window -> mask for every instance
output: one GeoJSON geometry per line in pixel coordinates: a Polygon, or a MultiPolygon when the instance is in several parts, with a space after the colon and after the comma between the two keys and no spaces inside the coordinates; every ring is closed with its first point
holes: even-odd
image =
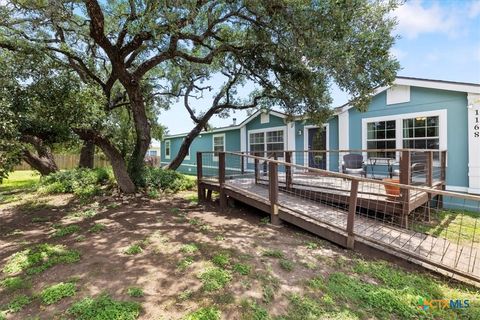
{"type": "MultiPolygon", "coordinates": [[[[367,122],[367,149],[396,149],[396,120],[391,120],[387,121],[367,122]]],[[[395,152],[392,151],[388,152],[377,151],[368,152],[368,157],[391,158],[395,158],[395,152]]]]}
{"type": "Polygon", "coordinates": [[[165,141],[165,157],[166,159],[170,159],[171,153],[171,145],[169,140],[165,141]]]}
{"type": "Polygon", "coordinates": [[[156,157],[157,155],[157,151],[155,150],[149,150],[148,155],[151,156],[156,157]]]}
{"type": "Polygon", "coordinates": [[[275,131],[269,131],[250,133],[249,136],[249,149],[253,155],[262,157],[267,156],[273,156],[273,152],[279,158],[283,157],[283,152],[274,152],[276,151],[284,151],[284,130],[277,130],[275,131]]]}
{"type": "MultiPolygon", "coordinates": [[[[434,116],[432,117],[421,117],[406,119],[403,120],[403,147],[407,149],[440,149],[439,126],[439,116],[434,116]]],[[[438,160],[439,154],[435,152],[434,155],[434,159],[438,160]]]]}
{"type": "Polygon", "coordinates": [[[220,152],[224,152],[225,150],[225,134],[216,134],[218,135],[213,135],[213,142],[214,160],[217,161],[218,161],[218,153],[220,152]]]}

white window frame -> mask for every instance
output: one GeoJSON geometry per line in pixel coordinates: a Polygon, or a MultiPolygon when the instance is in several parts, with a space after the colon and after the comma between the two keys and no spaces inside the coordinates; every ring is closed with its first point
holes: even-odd
{"type": "MultiPolygon", "coordinates": [[[[247,133],[247,143],[248,153],[251,154],[250,145],[250,134],[257,133],[263,133],[264,135],[264,150],[266,150],[266,133],[268,132],[279,131],[283,131],[283,150],[286,150],[286,145],[288,137],[287,136],[287,131],[285,126],[279,126],[275,127],[272,127],[260,129],[248,130],[247,133]]],[[[255,159],[251,158],[247,158],[249,163],[253,163],[255,159]]],[[[279,157],[278,160],[281,161],[283,160],[283,157],[279,157]]]]}
{"type": "Polygon", "coordinates": [[[170,159],[171,157],[171,141],[169,140],[165,140],[165,159],[170,159]],[[169,152],[168,153],[167,155],[167,148],[169,152]]]}
{"type": "MultiPolygon", "coordinates": [[[[223,139],[223,152],[225,152],[226,148],[226,137],[225,133],[220,133],[222,134],[213,134],[212,137],[212,151],[215,151],[215,138],[218,137],[222,137],[223,139]]],[[[214,152],[213,154],[213,161],[215,161],[217,162],[219,158],[217,155],[216,157],[214,152]]]]}
{"type": "MultiPolygon", "coordinates": [[[[439,110],[411,113],[406,113],[386,116],[367,118],[362,118],[362,149],[367,150],[367,123],[372,122],[385,121],[396,120],[396,149],[403,149],[403,120],[406,119],[421,117],[432,117],[437,116],[439,119],[439,150],[447,150],[447,109],[439,109],[439,110]]],[[[364,152],[363,154],[365,162],[367,159],[367,152],[364,152]]],[[[396,161],[400,161],[398,152],[396,155],[396,161]]]]}

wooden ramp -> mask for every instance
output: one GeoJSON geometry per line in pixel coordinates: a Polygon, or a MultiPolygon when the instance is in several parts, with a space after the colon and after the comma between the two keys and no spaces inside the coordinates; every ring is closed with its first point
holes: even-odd
{"type": "MultiPolygon", "coordinates": [[[[276,201],[279,219],[297,226],[342,246],[396,260],[401,259],[409,262],[413,262],[435,271],[480,285],[480,248],[451,242],[446,239],[407,229],[391,224],[386,220],[373,219],[357,210],[357,214],[354,215],[353,244],[351,242],[352,234],[348,234],[348,207],[335,202],[315,201],[306,197],[300,197],[295,193],[280,187],[276,201]]],[[[199,181],[199,188],[203,190],[223,190],[225,196],[250,205],[268,213],[272,213],[272,208],[268,185],[260,183],[255,183],[251,177],[226,179],[222,189],[216,180],[205,180],[199,181]]]]}

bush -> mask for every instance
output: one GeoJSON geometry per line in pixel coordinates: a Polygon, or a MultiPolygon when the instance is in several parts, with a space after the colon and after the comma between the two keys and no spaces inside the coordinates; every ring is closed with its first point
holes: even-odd
{"type": "Polygon", "coordinates": [[[176,192],[190,189],[195,186],[195,182],[191,179],[184,175],[172,170],[165,170],[161,168],[149,168],[151,167],[145,169],[145,182],[148,189],[159,190],[170,192],[176,192]]]}
{"type": "Polygon", "coordinates": [[[84,168],[80,169],[76,169],[64,171],[60,171],[49,175],[41,179],[40,184],[41,186],[39,190],[40,192],[49,194],[54,193],[73,193],[82,198],[87,198],[98,193],[101,185],[108,183],[111,179],[111,175],[109,171],[103,168],[93,169],[87,169],[84,168]]]}

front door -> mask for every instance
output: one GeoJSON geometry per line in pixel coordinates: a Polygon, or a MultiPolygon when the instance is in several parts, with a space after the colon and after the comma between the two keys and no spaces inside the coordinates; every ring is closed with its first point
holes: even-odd
{"type": "Polygon", "coordinates": [[[308,165],[313,168],[326,169],[327,165],[327,152],[318,152],[318,150],[326,150],[326,130],[318,128],[309,128],[308,131],[308,165]]]}

